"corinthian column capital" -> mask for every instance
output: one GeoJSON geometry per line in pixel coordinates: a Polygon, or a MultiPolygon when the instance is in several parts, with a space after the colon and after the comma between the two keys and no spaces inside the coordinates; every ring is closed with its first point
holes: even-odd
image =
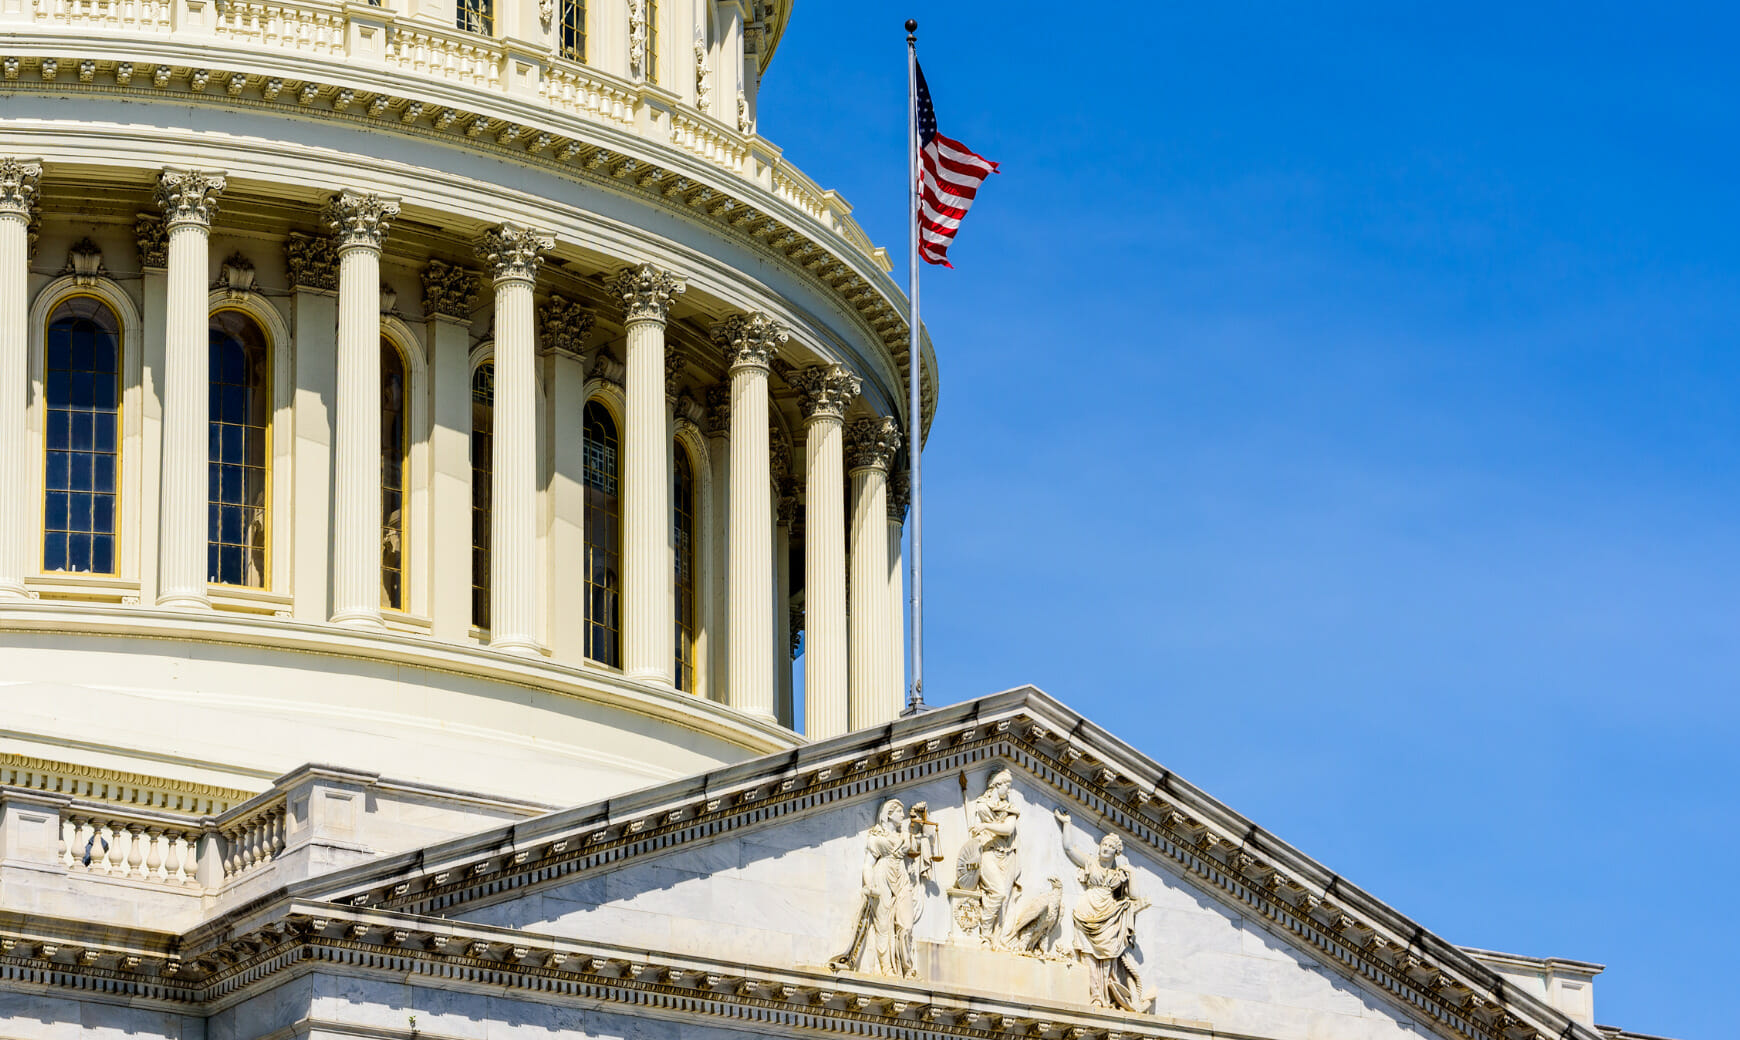
{"type": "Polygon", "coordinates": [[[515,280],[533,282],[542,263],[542,254],[554,246],[554,237],[546,233],[510,224],[504,224],[486,232],[476,243],[476,255],[487,264],[495,281],[515,280]]]}
{"type": "Polygon", "coordinates": [[[345,190],[331,196],[322,213],[322,221],[332,234],[336,251],[343,252],[354,247],[379,251],[389,230],[391,220],[397,216],[400,210],[399,201],[374,194],[345,190]]]}
{"type": "Polygon", "coordinates": [[[225,189],[226,181],[223,175],[214,172],[166,167],[160,174],[154,193],[155,202],[163,210],[166,226],[170,229],[185,225],[195,225],[208,229],[218,209],[218,198],[225,189]]]}
{"type": "Polygon", "coordinates": [[[622,302],[627,322],[650,321],[665,322],[675,297],[687,290],[685,280],[650,264],[643,264],[636,267],[622,269],[609,283],[609,291],[622,302]]]}
{"type": "Polygon", "coordinates": [[[713,341],[722,347],[728,362],[733,368],[744,367],[767,369],[778,346],[789,339],[789,330],[775,320],[758,313],[733,315],[715,325],[712,330],[713,341]]]}
{"type": "Polygon", "coordinates": [[[559,294],[553,294],[537,311],[540,347],[545,351],[559,351],[577,359],[583,355],[585,341],[595,325],[595,316],[581,304],[559,294]]]}
{"type": "Polygon", "coordinates": [[[432,259],[424,268],[422,274],[424,314],[430,317],[439,317],[468,322],[477,306],[478,282],[476,272],[467,268],[432,259]]]}
{"type": "Polygon", "coordinates": [[[903,524],[911,499],[910,470],[903,468],[890,473],[887,496],[887,513],[890,522],[903,524]]]}
{"type": "Polygon", "coordinates": [[[846,427],[845,453],[848,470],[872,468],[885,470],[900,446],[900,428],[892,418],[857,419],[846,427]]]}
{"type": "Polygon", "coordinates": [[[28,220],[37,195],[42,166],[39,161],[6,157],[0,159],[0,213],[28,220]]]}
{"type": "Polygon", "coordinates": [[[791,384],[798,393],[800,412],[805,419],[822,418],[842,419],[846,409],[861,391],[861,381],[839,365],[810,366],[792,375],[791,384]]]}

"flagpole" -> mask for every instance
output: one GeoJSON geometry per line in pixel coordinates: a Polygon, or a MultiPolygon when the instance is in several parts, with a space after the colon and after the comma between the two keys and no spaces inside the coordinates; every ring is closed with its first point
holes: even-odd
{"type": "Polygon", "coordinates": [[[907,430],[912,519],[909,565],[910,609],[910,637],[912,677],[905,714],[924,712],[923,689],[922,490],[920,452],[922,421],[920,390],[922,363],[921,349],[919,224],[920,206],[920,169],[917,89],[916,20],[908,19],[905,23],[908,54],[909,106],[908,112],[910,273],[909,300],[909,391],[907,430]]]}

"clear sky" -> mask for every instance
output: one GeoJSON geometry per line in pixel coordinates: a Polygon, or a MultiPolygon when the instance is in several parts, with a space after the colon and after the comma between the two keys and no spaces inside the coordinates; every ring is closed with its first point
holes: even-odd
{"type": "Polygon", "coordinates": [[[1033,682],[1454,943],[1607,963],[1595,989],[1598,1022],[1688,1039],[1732,1035],[1731,978],[1740,726],[1740,398],[1736,15],[1734,5],[1520,4],[802,2],[765,81],[761,130],[821,184],[841,190],[905,282],[904,17],[920,18],[920,47],[943,131],[1001,162],[953,248],[956,271],[927,271],[925,316],[941,355],[942,404],[925,457],[928,699],[944,703],[1033,682]]]}

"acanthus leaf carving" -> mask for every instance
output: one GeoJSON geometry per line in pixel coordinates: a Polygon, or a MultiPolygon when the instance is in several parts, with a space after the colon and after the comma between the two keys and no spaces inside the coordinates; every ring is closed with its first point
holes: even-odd
{"type": "Polygon", "coordinates": [[[328,201],[322,213],[323,222],[333,236],[336,250],[340,253],[352,248],[381,249],[392,219],[398,215],[401,207],[396,200],[369,193],[346,190],[333,195],[328,201]]]}
{"type": "Polygon", "coordinates": [[[800,413],[806,419],[819,417],[841,419],[846,409],[861,391],[861,381],[839,365],[810,366],[793,374],[790,380],[792,386],[798,392],[800,413]]]}
{"type": "Polygon", "coordinates": [[[331,238],[327,236],[313,236],[293,231],[286,240],[286,259],[291,287],[324,291],[336,291],[338,282],[336,249],[331,238]]]}
{"type": "Polygon", "coordinates": [[[6,157],[0,159],[0,213],[28,218],[34,206],[39,189],[42,166],[39,161],[6,157]]]}
{"type": "Polygon", "coordinates": [[[642,264],[637,267],[626,268],[618,272],[609,283],[609,291],[622,302],[626,321],[666,321],[674,298],[686,291],[686,281],[670,272],[648,264],[642,264]]]}
{"type": "Polygon", "coordinates": [[[218,210],[218,199],[226,187],[226,179],[219,173],[191,169],[167,168],[160,173],[154,192],[154,200],[163,211],[166,225],[171,230],[180,225],[195,225],[208,229],[218,210]]]}
{"type": "Polygon", "coordinates": [[[595,325],[595,315],[579,303],[559,294],[554,294],[538,309],[538,324],[540,344],[545,351],[558,351],[577,358],[583,354],[585,341],[595,325]]]}
{"type": "Polygon", "coordinates": [[[422,270],[423,310],[426,317],[440,317],[469,322],[477,306],[479,283],[477,273],[469,268],[431,259],[422,270]]]}
{"type": "Polygon", "coordinates": [[[543,254],[554,247],[554,237],[548,233],[511,224],[503,224],[484,233],[476,244],[476,254],[487,266],[496,281],[513,280],[534,281],[542,264],[543,254]]]}
{"type": "Polygon", "coordinates": [[[735,314],[716,324],[712,329],[714,342],[722,348],[728,361],[733,367],[742,366],[768,368],[778,346],[789,339],[789,331],[777,321],[763,314],[735,314]]]}
{"type": "Polygon", "coordinates": [[[900,446],[899,426],[892,418],[883,417],[857,420],[847,425],[845,443],[846,464],[849,470],[868,468],[886,469],[900,446]]]}
{"type": "Polygon", "coordinates": [[[134,227],[135,242],[141,268],[161,270],[167,268],[167,229],[163,219],[159,214],[139,213],[136,217],[134,227]]]}

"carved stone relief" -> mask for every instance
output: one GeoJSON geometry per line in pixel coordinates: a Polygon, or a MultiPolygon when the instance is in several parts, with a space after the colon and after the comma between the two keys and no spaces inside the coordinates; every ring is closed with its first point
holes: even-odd
{"type": "Polygon", "coordinates": [[[852,935],[844,952],[829,961],[832,970],[863,971],[898,978],[917,977],[914,928],[922,909],[923,884],[939,856],[935,855],[936,826],[929,818],[926,803],[914,803],[910,815],[900,800],[891,798],[882,803],[867,834],[860,889],[852,918],[852,935]]]}
{"type": "Polygon", "coordinates": [[[69,250],[67,262],[60,274],[73,276],[76,285],[87,287],[94,285],[98,278],[108,276],[100,247],[88,236],[75,243],[69,250]]]}
{"type": "Polygon", "coordinates": [[[1078,869],[1078,878],[1083,890],[1072,912],[1075,934],[1074,952],[1089,968],[1089,1002],[1094,1006],[1147,1014],[1157,993],[1152,987],[1144,990],[1132,952],[1136,915],[1151,904],[1131,893],[1131,869],[1120,861],[1124,846],[1119,835],[1107,834],[1096,844],[1071,843],[1078,835],[1067,812],[1053,810],[1062,830],[1065,852],[1078,869]]]}

